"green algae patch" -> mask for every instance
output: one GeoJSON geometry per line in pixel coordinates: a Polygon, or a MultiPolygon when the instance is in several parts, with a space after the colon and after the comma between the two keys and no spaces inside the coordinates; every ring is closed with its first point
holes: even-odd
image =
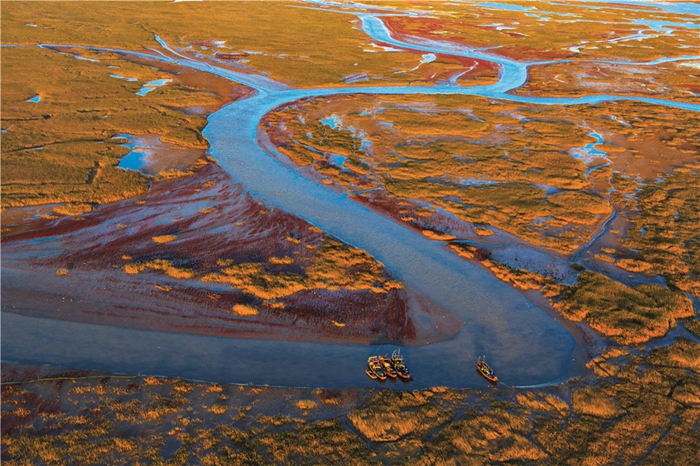
{"type": "Polygon", "coordinates": [[[586,320],[591,327],[622,344],[636,344],[645,342],[653,338],[665,335],[669,329],[675,326],[675,319],[693,317],[694,311],[690,299],[665,287],[657,285],[640,285],[633,288],[624,285],[600,274],[588,271],[580,273],[578,283],[563,293],[561,300],[552,305],[567,318],[574,321],[586,320]]]}

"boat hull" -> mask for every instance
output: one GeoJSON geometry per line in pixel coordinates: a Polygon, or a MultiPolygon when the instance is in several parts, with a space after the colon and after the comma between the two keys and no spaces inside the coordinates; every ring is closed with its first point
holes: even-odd
{"type": "Polygon", "coordinates": [[[483,361],[479,361],[476,365],[476,369],[478,373],[490,382],[494,384],[498,382],[498,377],[493,374],[493,370],[483,361]]]}

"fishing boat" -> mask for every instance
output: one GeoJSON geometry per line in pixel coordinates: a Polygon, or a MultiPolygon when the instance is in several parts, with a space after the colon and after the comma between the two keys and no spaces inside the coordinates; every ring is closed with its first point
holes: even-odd
{"type": "Polygon", "coordinates": [[[383,364],[378,356],[372,356],[368,358],[368,370],[366,372],[371,379],[372,377],[369,373],[373,373],[376,377],[372,379],[378,379],[384,381],[387,377],[383,364]]]}
{"type": "Polygon", "coordinates": [[[400,350],[394,350],[391,359],[391,363],[398,376],[403,379],[408,380],[412,378],[407,367],[404,362],[403,358],[400,354],[400,350]]]}
{"type": "Polygon", "coordinates": [[[478,360],[476,364],[477,371],[484,377],[488,380],[493,383],[498,383],[498,378],[493,371],[488,365],[485,361],[485,356],[481,356],[478,360]]]}
{"type": "Polygon", "coordinates": [[[378,377],[374,371],[368,366],[365,371],[369,378],[373,380],[377,380],[378,377]]]}
{"type": "Polygon", "coordinates": [[[384,368],[386,375],[394,380],[397,376],[397,372],[394,368],[392,363],[392,359],[387,356],[389,355],[381,355],[379,358],[384,368]]]}

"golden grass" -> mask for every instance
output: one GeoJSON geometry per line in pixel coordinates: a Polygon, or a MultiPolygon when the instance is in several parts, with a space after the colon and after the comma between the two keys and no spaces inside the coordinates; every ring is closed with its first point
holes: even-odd
{"type": "Polygon", "coordinates": [[[456,239],[457,237],[453,235],[449,234],[445,234],[437,233],[433,231],[429,230],[423,230],[422,233],[425,236],[431,239],[438,241],[451,241],[456,239]]]}
{"type": "Polygon", "coordinates": [[[239,316],[254,316],[259,314],[259,311],[254,307],[246,305],[240,304],[235,304],[232,309],[235,314],[239,316]]]}
{"type": "MultiPolygon", "coordinates": [[[[373,41],[357,28],[353,16],[309,8],[300,8],[297,4],[286,2],[225,2],[217,5],[217,12],[212,16],[210,6],[189,2],[170,4],[159,2],[145,3],[136,11],[128,5],[96,3],[90,8],[70,3],[64,6],[47,2],[32,8],[19,4],[9,4],[3,8],[2,26],[4,43],[67,43],[116,47],[137,50],[147,47],[159,47],[152,35],[157,34],[175,47],[192,48],[199,54],[223,59],[270,75],[274,79],[300,87],[347,85],[343,77],[365,72],[376,82],[390,85],[429,81],[431,75],[439,73],[445,78],[465,68],[450,57],[441,57],[433,63],[412,70],[419,65],[422,57],[417,53],[369,53],[381,50],[371,45],[373,41]],[[26,22],[33,22],[47,27],[28,28],[26,22]],[[224,41],[221,45],[212,41],[224,41]]],[[[495,81],[495,69],[470,73],[480,79],[480,83],[495,81]]],[[[461,82],[469,84],[468,76],[461,82]]]]}
{"type": "Polygon", "coordinates": [[[657,348],[654,349],[649,359],[654,363],[661,365],[668,365],[690,370],[700,374],[700,344],[686,340],[680,340],[669,346],[657,348]]]}
{"type": "Polygon", "coordinates": [[[197,273],[193,269],[180,268],[176,267],[168,260],[157,259],[151,261],[127,264],[124,267],[124,271],[128,274],[138,274],[144,271],[149,270],[162,271],[172,278],[179,279],[191,279],[196,277],[197,273]]]}
{"type": "Polygon", "coordinates": [[[478,227],[474,229],[474,232],[479,236],[491,236],[493,235],[493,231],[487,228],[479,227],[478,227]]]}
{"type": "Polygon", "coordinates": [[[675,326],[675,319],[686,318],[694,315],[692,302],[685,296],[658,285],[641,285],[634,288],[630,288],[607,277],[593,272],[582,272],[576,285],[564,292],[560,301],[552,305],[567,318],[574,321],[586,320],[593,328],[623,344],[638,344],[666,334],[671,327],[675,326]]]}
{"type": "Polygon", "coordinates": [[[614,258],[607,254],[595,254],[594,257],[596,260],[609,263],[615,263],[615,259],[614,258]]]}
{"type": "Polygon", "coordinates": [[[209,411],[214,414],[218,415],[222,415],[226,413],[227,411],[227,407],[223,405],[217,404],[215,404],[210,407],[209,411]]]}
{"type": "Polygon", "coordinates": [[[449,418],[449,413],[429,404],[429,397],[421,392],[381,392],[368,402],[368,406],[363,409],[351,411],[348,416],[355,429],[372,442],[391,442],[415,432],[424,432],[435,426],[440,424],[449,418]]]}
{"type": "MultiPolygon", "coordinates": [[[[292,258],[287,256],[281,258],[273,257],[265,263],[247,263],[235,264],[231,261],[218,261],[221,271],[204,274],[200,279],[204,282],[226,283],[261,300],[267,301],[266,306],[273,308],[283,308],[284,303],[276,304],[271,303],[304,290],[315,289],[340,290],[370,290],[376,293],[386,293],[392,290],[402,288],[402,284],[389,279],[382,265],[361,249],[347,247],[339,242],[327,239],[320,248],[315,250],[312,260],[303,273],[279,272],[274,266],[281,265],[288,265],[294,262],[292,258]]],[[[301,244],[300,240],[291,237],[287,237],[294,244],[301,244]]]]}
{"type": "Polygon", "coordinates": [[[539,290],[546,284],[552,281],[539,274],[522,269],[514,269],[503,265],[489,259],[486,259],[480,262],[492,271],[498,279],[507,283],[511,283],[517,288],[524,290],[539,290]]]}
{"type": "Polygon", "coordinates": [[[578,414],[588,415],[605,418],[612,418],[617,416],[623,412],[613,398],[604,391],[593,388],[583,388],[575,391],[572,397],[572,401],[573,411],[578,414]]]}
{"type": "MultiPolygon", "coordinates": [[[[572,97],[591,93],[613,91],[617,94],[652,96],[663,96],[663,98],[688,102],[697,102],[698,98],[692,94],[696,84],[695,72],[681,65],[689,62],[659,64],[658,66],[641,68],[637,66],[620,64],[585,63],[579,62],[559,64],[543,67],[534,67],[530,69],[530,78],[527,85],[516,91],[518,94],[572,97]],[[579,79],[582,75],[590,77],[587,79],[579,79]]],[[[603,144],[600,149],[612,154],[624,151],[624,148],[611,144],[603,144]]]]}
{"type": "MultiPolygon", "coordinates": [[[[611,8],[589,9],[577,4],[557,5],[544,2],[514,2],[525,8],[521,11],[490,9],[471,4],[469,9],[458,9],[448,3],[425,2],[420,7],[430,13],[430,17],[395,16],[387,18],[392,30],[399,34],[414,35],[432,39],[436,37],[474,47],[494,47],[492,53],[524,61],[573,58],[572,67],[581,66],[576,59],[598,60],[645,61],[663,57],[687,55],[681,46],[687,41],[692,41],[693,30],[689,28],[676,28],[682,41],[663,35],[645,39],[642,46],[634,46],[624,40],[615,40],[634,35],[640,28],[632,20],[644,18],[663,18],[673,21],[679,18],[676,14],[660,10],[636,11],[611,8]],[[548,21],[543,21],[531,16],[532,8],[542,11],[548,21]],[[570,15],[582,19],[578,22],[569,21],[570,15]],[[570,49],[578,45],[578,54],[570,49]],[[507,24],[509,29],[498,27],[507,24]]],[[[591,77],[595,68],[591,66],[592,72],[581,72],[584,76],[574,75],[576,79],[571,79],[566,74],[561,81],[600,81],[591,77]]],[[[536,78],[527,81],[538,86],[542,80],[541,75],[535,74],[536,78]]],[[[627,80],[634,80],[634,74],[626,73],[627,80]]],[[[410,6],[403,2],[397,2],[402,9],[410,6]]],[[[544,83],[558,84],[550,79],[544,83]]],[[[533,67],[535,71],[543,67],[533,67]]]]}
{"type": "Polygon", "coordinates": [[[461,257],[467,259],[475,259],[475,254],[476,248],[472,247],[463,247],[462,245],[454,244],[449,244],[450,249],[454,251],[461,257]]]}
{"type": "Polygon", "coordinates": [[[60,215],[73,216],[78,216],[92,211],[92,206],[89,204],[78,204],[71,203],[60,206],[53,208],[53,212],[60,215]]]}
{"type": "Polygon", "coordinates": [[[315,402],[311,400],[298,400],[295,404],[295,406],[301,410],[309,410],[313,409],[317,406],[316,402],[315,402]]]}
{"type": "Polygon", "coordinates": [[[178,236],[171,234],[167,235],[156,236],[152,238],[153,243],[154,242],[160,244],[168,243],[176,240],[178,236]]]}
{"type": "Polygon", "coordinates": [[[630,271],[659,274],[667,280],[669,284],[692,294],[696,297],[700,296],[700,244],[697,240],[697,233],[700,229],[700,219],[697,214],[700,209],[700,194],[696,188],[700,182],[700,170],[697,166],[693,169],[679,168],[661,178],[659,182],[649,183],[641,188],[637,203],[638,214],[630,218],[631,227],[628,231],[625,245],[637,251],[637,257],[633,260],[619,260],[617,265],[630,271]]]}
{"type": "Polygon", "coordinates": [[[271,309],[285,309],[286,306],[284,302],[278,301],[265,301],[264,300],[263,305],[271,309]]]}
{"type": "Polygon", "coordinates": [[[280,258],[276,257],[272,257],[268,259],[268,262],[272,264],[279,265],[288,265],[294,263],[294,259],[288,256],[285,256],[280,258]]]}
{"type": "Polygon", "coordinates": [[[700,337],[700,322],[697,318],[689,320],[685,324],[685,328],[697,337],[700,337]]]}
{"type": "Polygon", "coordinates": [[[603,352],[602,357],[606,359],[614,359],[619,357],[626,356],[630,354],[630,350],[626,348],[610,347],[603,352]]]}
{"type": "Polygon", "coordinates": [[[647,273],[653,270],[654,266],[646,262],[634,259],[625,258],[620,260],[616,261],[616,265],[621,268],[628,271],[636,273],[647,273]]]}
{"type": "Polygon", "coordinates": [[[517,402],[521,405],[534,411],[552,412],[560,416],[565,417],[569,415],[569,405],[563,400],[553,395],[538,395],[532,392],[526,392],[526,393],[516,395],[517,402]]]}

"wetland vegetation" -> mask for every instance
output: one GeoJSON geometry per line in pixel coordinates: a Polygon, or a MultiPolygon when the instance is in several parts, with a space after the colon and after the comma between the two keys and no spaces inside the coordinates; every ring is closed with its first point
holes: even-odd
{"type": "Polygon", "coordinates": [[[390,0],[365,8],[357,4],[312,5],[300,2],[217,2],[216,6],[196,3],[144,3],[10,2],[2,3],[2,184],[3,312],[163,331],[201,333],[222,337],[328,342],[421,344],[453,338],[464,322],[403,283],[367,252],[343,242],[298,217],[259,201],[206,154],[210,142],[202,134],[209,116],[227,104],[251,97],[256,91],[223,76],[266,76],[283,87],[343,90],[341,95],[307,94],[268,113],[260,123],[260,140],[283,165],[407,226],[530,297],[540,307],[565,320],[583,348],[579,375],[546,387],[416,390],[280,388],[217,384],[148,376],[129,376],[2,362],[2,461],[8,464],[378,464],[690,464],[700,443],[700,197],[697,29],[697,16],[672,6],[515,1],[468,5],[390,0]],[[494,98],[485,87],[498,82],[508,60],[526,62],[527,82],[494,98]],[[379,17],[402,47],[375,40],[362,29],[361,14],[396,13],[379,17]],[[375,95],[362,86],[393,86],[401,95],[375,95]],[[571,98],[614,93],[622,98],[582,102],[571,98]],[[429,53],[430,44],[447,42],[456,53],[429,53]],[[137,171],[119,165],[135,152],[141,161],[137,171]],[[409,94],[410,88],[443,90],[445,95],[409,94]],[[494,60],[467,57],[469,48],[481,49],[494,60]],[[474,95],[449,94],[456,89],[474,88],[474,95]]]}

